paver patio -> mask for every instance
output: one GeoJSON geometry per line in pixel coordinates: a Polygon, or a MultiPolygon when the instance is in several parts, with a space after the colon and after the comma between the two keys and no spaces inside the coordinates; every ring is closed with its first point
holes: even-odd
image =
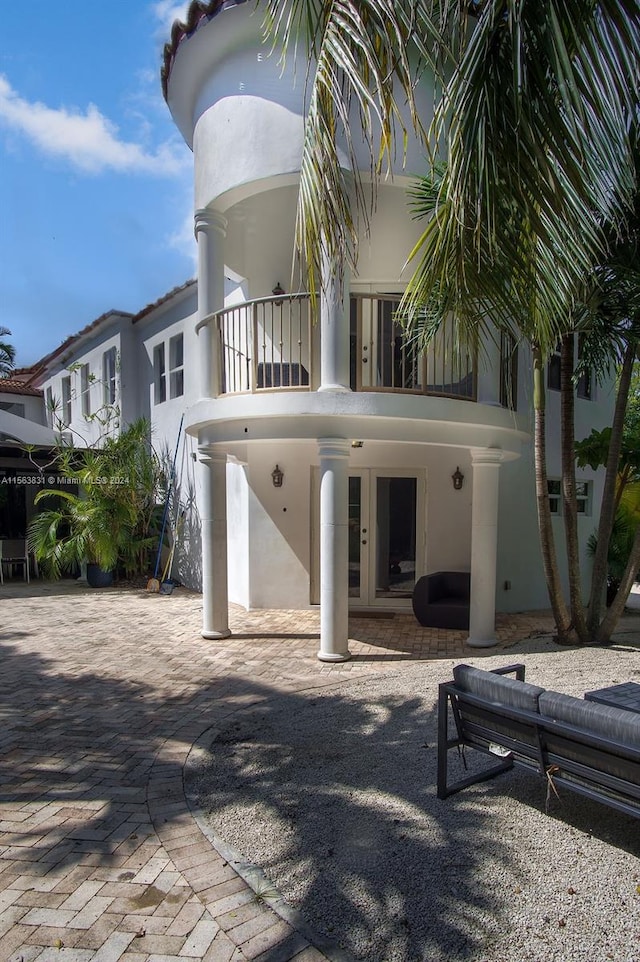
{"type": "MultiPolygon", "coordinates": [[[[225,962],[256,959],[265,962],[311,962],[340,956],[315,944],[272,911],[244,882],[201,832],[188,809],[183,790],[183,765],[195,740],[240,708],[286,691],[301,692],[394,667],[409,659],[469,657],[463,633],[422,629],[411,616],[353,619],[350,624],[352,661],[341,665],[320,664],[315,658],[319,640],[319,615],[312,612],[231,612],[232,636],[222,642],[204,641],[200,635],[200,597],[182,589],[166,597],[135,590],[92,591],[72,583],[25,585],[14,581],[1,590],[0,664],[2,769],[0,775],[0,960],[14,962],[225,962]]],[[[500,618],[500,645],[552,630],[549,616],[521,615],[500,618]]],[[[638,618],[633,617],[630,629],[638,631],[638,618]]]]}

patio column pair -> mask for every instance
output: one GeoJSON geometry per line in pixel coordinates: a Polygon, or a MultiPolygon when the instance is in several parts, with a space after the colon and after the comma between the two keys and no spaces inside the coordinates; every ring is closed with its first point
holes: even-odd
{"type": "Polygon", "coordinates": [[[194,221],[194,227],[198,253],[198,345],[200,357],[200,397],[215,397],[219,394],[221,385],[220,368],[221,359],[217,337],[217,329],[213,320],[203,323],[210,315],[224,308],[224,244],[226,233],[227,222],[223,215],[211,209],[196,210],[194,221]]]}
{"type": "MultiPolygon", "coordinates": [[[[344,438],[327,437],[318,439],[320,474],[320,649],[317,656],[320,661],[337,662],[348,660],[351,656],[348,647],[348,480],[350,441],[344,438]]],[[[320,392],[350,392],[348,294],[344,280],[344,264],[333,263],[325,253],[322,258],[320,327],[321,351],[320,392]]]]}
{"type": "MultiPolygon", "coordinates": [[[[200,466],[199,471],[200,490],[199,507],[201,521],[203,622],[201,634],[206,639],[224,638],[230,634],[228,622],[227,539],[226,498],[226,455],[210,445],[200,444],[199,449],[200,466]]],[[[216,397],[220,389],[220,359],[216,329],[213,321],[201,323],[224,307],[224,241],[226,233],[226,220],[222,215],[211,209],[197,211],[195,215],[195,231],[198,247],[198,311],[199,321],[200,385],[199,394],[202,399],[216,397]]]]}
{"type": "Polygon", "coordinates": [[[471,450],[473,473],[471,546],[471,584],[469,637],[466,643],[473,647],[489,647],[496,644],[495,622],[497,549],[499,492],[499,469],[503,459],[502,450],[489,448],[471,450]]]}

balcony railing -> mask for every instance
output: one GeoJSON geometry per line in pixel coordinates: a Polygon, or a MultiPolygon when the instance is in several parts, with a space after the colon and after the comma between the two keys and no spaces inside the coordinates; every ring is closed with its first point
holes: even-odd
{"type": "Polygon", "coordinates": [[[363,295],[351,296],[350,317],[351,349],[351,389],[357,391],[395,391],[476,400],[477,392],[475,358],[458,346],[452,322],[445,324],[432,341],[427,351],[421,352],[407,337],[395,317],[400,303],[398,298],[363,295]]]}
{"type": "Polygon", "coordinates": [[[310,300],[308,293],[265,298],[244,303],[227,309],[217,315],[221,352],[221,394],[242,393],[284,388],[288,390],[309,390],[311,381],[311,323],[310,300]]]}
{"type": "MultiPolygon", "coordinates": [[[[320,335],[319,327],[312,325],[310,297],[306,293],[262,298],[228,308],[216,315],[221,358],[220,371],[220,394],[251,393],[275,390],[310,390],[318,386],[319,374],[314,368],[315,341],[320,335]]],[[[422,394],[477,400],[476,360],[457,346],[452,325],[444,325],[426,352],[418,352],[415,345],[407,341],[395,317],[399,302],[397,298],[354,294],[350,304],[350,385],[353,391],[377,391],[422,394]]]]}

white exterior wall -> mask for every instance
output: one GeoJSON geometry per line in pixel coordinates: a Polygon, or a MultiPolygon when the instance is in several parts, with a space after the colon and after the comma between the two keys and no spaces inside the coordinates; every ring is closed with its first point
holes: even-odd
{"type": "MultiPolygon", "coordinates": [[[[5,405],[21,405],[24,409],[24,414],[18,414],[14,411],[11,413],[44,426],[46,422],[45,412],[42,398],[28,395],[20,395],[13,392],[4,392],[0,389],[0,402],[5,405]]],[[[2,382],[0,378],[0,387],[2,382]]]]}
{"type": "Polygon", "coordinates": [[[38,384],[44,393],[45,405],[49,388],[57,405],[53,427],[57,427],[58,419],[63,418],[62,403],[63,379],[69,376],[71,385],[71,422],[61,430],[71,432],[74,444],[91,446],[102,437],[115,429],[115,422],[127,423],[136,417],[135,392],[134,386],[138,375],[132,362],[135,354],[129,330],[130,318],[117,317],[107,321],[92,332],[84,337],[60,358],[56,358],[43,380],[38,384]],[[116,407],[121,413],[107,424],[107,410],[105,404],[103,373],[103,357],[113,347],[116,352],[116,407]],[[81,373],[78,366],[87,364],[93,379],[89,386],[90,408],[94,420],[88,420],[82,415],[81,396],[81,373]]]}

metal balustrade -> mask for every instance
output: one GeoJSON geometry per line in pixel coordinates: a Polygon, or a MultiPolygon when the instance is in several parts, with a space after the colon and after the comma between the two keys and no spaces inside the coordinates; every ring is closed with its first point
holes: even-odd
{"type": "Polygon", "coordinates": [[[310,390],[311,376],[311,328],[310,299],[308,294],[296,294],[258,299],[229,308],[219,313],[217,319],[221,352],[221,394],[243,393],[282,388],[310,390]]]}
{"type": "MultiPolygon", "coordinates": [[[[377,391],[421,394],[477,400],[476,359],[458,346],[453,323],[444,325],[426,352],[421,352],[405,335],[395,316],[399,303],[399,298],[357,294],[350,298],[350,385],[353,391],[377,391]]],[[[220,394],[252,393],[276,390],[311,390],[319,379],[319,372],[314,372],[314,339],[320,336],[319,325],[312,325],[310,295],[304,293],[279,295],[245,302],[215,314],[220,354],[220,394]]]]}

